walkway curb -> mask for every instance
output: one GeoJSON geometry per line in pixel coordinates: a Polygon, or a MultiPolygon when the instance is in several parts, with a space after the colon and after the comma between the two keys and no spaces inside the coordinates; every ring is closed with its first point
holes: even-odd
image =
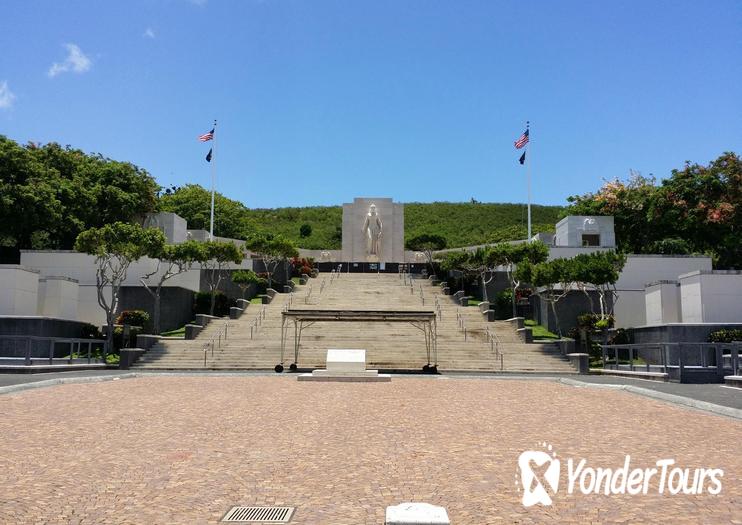
{"type": "Polygon", "coordinates": [[[46,380],[19,384],[0,387],[0,395],[13,393],[26,390],[48,387],[63,384],[89,383],[93,383],[138,377],[133,373],[127,373],[118,375],[95,376],[60,378],[46,380]]]}
{"type": "Polygon", "coordinates": [[[666,402],[671,404],[678,405],[732,418],[742,420],[742,410],[715,404],[690,398],[639,387],[631,385],[588,383],[566,378],[558,378],[557,382],[577,387],[586,388],[598,388],[619,390],[623,390],[638,395],[666,402]]]}
{"type": "MultiPolygon", "coordinates": [[[[590,383],[565,377],[543,376],[491,376],[461,375],[463,379],[518,380],[534,380],[551,381],[574,387],[616,390],[622,390],[637,395],[669,403],[739,420],[742,420],[742,410],[695,399],[657,391],[630,385],[599,383],[590,383]]],[[[174,371],[170,372],[132,372],[115,375],[60,378],[0,387],[0,395],[65,384],[80,384],[146,377],[231,377],[258,377],[262,376],[277,377],[275,373],[261,372],[193,372],[174,371]]],[[[415,374],[415,378],[427,377],[434,379],[456,379],[455,375],[428,376],[415,374]]],[[[293,375],[282,375],[282,377],[293,377],[293,375]]]]}

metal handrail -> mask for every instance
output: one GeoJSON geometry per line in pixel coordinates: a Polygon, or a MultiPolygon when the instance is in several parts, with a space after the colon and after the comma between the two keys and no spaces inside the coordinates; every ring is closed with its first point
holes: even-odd
{"type": "Polygon", "coordinates": [[[742,342],[723,343],[705,342],[661,342],[657,343],[643,343],[600,345],[603,361],[603,368],[619,370],[619,350],[628,350],[629,371],[633,371],[638,367],[644,367],[648,373],[652,366],[662,368],[663,373],[667,373],[669,368],[678,368],[682,370],[689,366],[711,369],[723,369],[724,349],[730,349],[730,362],[733,374],[739,373],[742,368],[742,360],[739,355],[742,351],[742,342]],[[657,364],[634,365],[634,361],[638,356],[638,350],[647,350],[656,349],[660,351],[661,363],[657,364]],[[682,348],[694,348],[701,361],[700,365],[690,365],[685,362],[687,358],[683,355],[682,348]],[[703,350],[713,350],[716,364],[708,365],[708,353],[703,350]],[[607,364],[611,350],[613,362],[611,366],[607,364]]]}
{"type": "Polygon", "coordinates": [[[225,341],[226,341],[228,337],[228,332],[229,322],[225,322],[216,335],[212,336],[212,338],[207,342],[203,344],[204,360],[204,368],[207,364],[207,354],[210,347],[211,353],[212,360],[214,356],[215,341],[220,350],[221,350],[222,335],[225,341]]]}
{"type": "Polygon", "coordinates": [[[103,344],[104,356],[108,354],[107,341],[102,339],[72,338],[47,337],[43,336],[23,335],[0,335],[0,342],[4,339],[13,340],[25,340],[26,344],[24,360],[24,365],[31,365],[32,361],[31,354],[31,341],[49,341],[49,355],[48,360],[50,365],[53,365],[55,347],[57,343],[70,344],[69,363],[72,362],[75,346],[77,346],[77,354],[80,355],[82,344],[87,344],[87,360],[90,365],[92,345],[103,344]]]}

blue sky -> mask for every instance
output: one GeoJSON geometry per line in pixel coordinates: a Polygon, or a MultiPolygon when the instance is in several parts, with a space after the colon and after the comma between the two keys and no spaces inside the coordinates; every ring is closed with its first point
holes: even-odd
{"type": "Polygon", "coordinates": [[[512,144],[530,119],[534,203],[563,204],[567,196],[597,189],[603,180],[627,176],[630,169],[662,177],[688,160],[706,163],[725,151],[742,151],[742,1],[723,1],[456,1],[160,0],[116,2],[50,1],[4,2],[0,24],[0,133],[23,143],[55,141],[143,166],[164,186],[192,183],[209,184],[208,147],[195,140],[218,118],[217,190],[254,208],[346,203],[356,196],[389,196],[401,202],[442,200],[457,201],[523,202],[526,197],[524,173],[512,144]]]}

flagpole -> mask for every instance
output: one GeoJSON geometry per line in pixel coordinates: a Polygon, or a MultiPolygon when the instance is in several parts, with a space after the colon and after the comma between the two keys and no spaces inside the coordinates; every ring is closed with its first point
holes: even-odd
{"type": "Polygon", "coordinates": [[[212,151],[211,162],[211,199],[210,222],[210,235],[209,240],[212,241],[214,240],[213,234],[214,230],[214,214],[215,192],[215,169],[216,147],[216,130],[217,122],[215,119],[213,130],[214,130],[213,137],[212,151]]]}
{"type": "Polygon", "coordinates": [[[528,199],[527,204],[528,209],[527,212],[527,242],[531,241],[532,234],[531,211],[531,162],[530,145],[531,141],[530,138],[529,121],[527,121],[527,128],[529,135],[527,147],[526,151],[527,184],[527,195],[528,199]]]}

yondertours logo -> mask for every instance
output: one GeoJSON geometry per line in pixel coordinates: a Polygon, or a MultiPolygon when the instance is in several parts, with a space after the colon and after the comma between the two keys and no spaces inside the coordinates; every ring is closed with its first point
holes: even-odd
{"type": "Polygon", "coordinates": [[[660,494],[679,495],[698,495],[706,493],[717,496],[722,490],[723,469],[714,468],[684,468],[677,466],[675,459],[660,459],[650,466],[633,467],[630,455],[626,455],[622,465],[593,467],[586,459],[575,460],[570,458],[565,461],[558,458],[553,446],[543,442],[538,444],[543,450],[527,450],[520,454],[515,479],[517,490],[522,493],[522,504],[526,507],[537,505],[550,506],[559,491],[562,465],[566,465],[566,483],[561,483],[567,494],[580,493],[584,495],[598,494],[609,495],[627,494],[631,495],[646,494],[655,491],[660,494]]]}

